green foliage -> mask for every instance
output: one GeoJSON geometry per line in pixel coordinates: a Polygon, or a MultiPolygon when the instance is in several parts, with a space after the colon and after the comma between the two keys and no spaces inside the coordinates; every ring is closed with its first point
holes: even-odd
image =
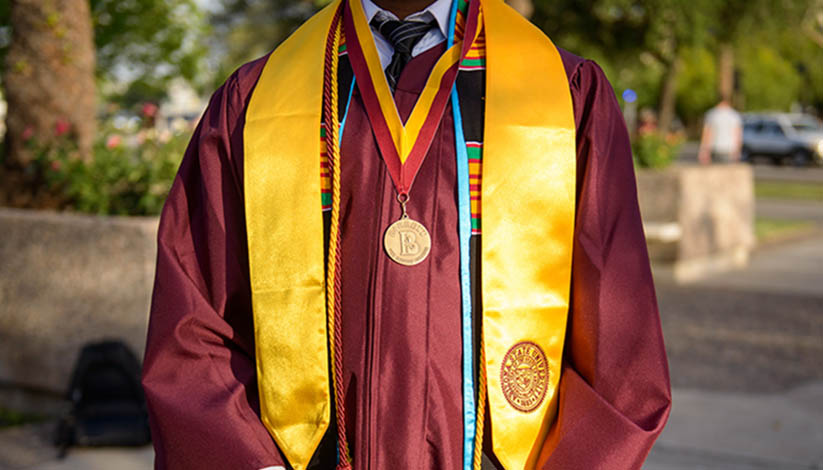
{"type": "Polygon", "coordinates": [[[630,88],[637,92],[637,105],[638,109],[656,109],[658,103],[660,92],[660,83],[662,79],[664,71],[664,67],[658,62],[646,56],[645,60],[640,60],[638,66],[620,70],[619,74],[608,75],[619,97],[625,88],[630,88]]]}
{"type": "Polygon", "coordinates": [[[683,67],[678,81],[677,98],[677,113],[685,122],[696,122],[700,120],[705,112],[718,102],[717,83],[717,66],[715,57],[707,48],[685,48],[682,53],[683,67]]]}
{"type": "MultiPolygon", "coordinates": [[[[72,148],[66,145],[38,150],[36,161],[51,191],[59,195],[67,209],[104,215],[154,215],[159,214],[177,170],[188,140],[188,135],[176,135],[167,140],[158,138],[149,130],[139,144],[124,144],[120,135],[114,134],[95,143],[93,157],[87,162],[77,159],[72,148]]],[[[141,137],[132,135],[132,139],[141,137]]]]}
{"type": "Polygon", "coordinates": [[[778,51],[766,45],[758,45],[751,47],[743,48],[738,56],[739,58],[738,64],[744,78],[742,84],[745,101],[746,109],[754,111],[763,110],[787,110],[799,97],[801,78],[793,64],[780,55],[778,51]]]}
{"type": "Polygon", "coordinates": [[[755,236],[759,243],[781,240],[793,236],[813,231],[815,227],[815,222],[802,220],[778,219],[757,217],[755,220],[755,236]]]}
{"type": "Polygon", "coordinates": [[[823,185],[812,183],[804,183],[773,181],[758,181],[755,185],[755,194],[757,198],[788,200],[797,200],[817,202],[823,202],[823,185]]]}
{"type": "Polygon", "coordinates": [[[39,422],[44,420],[43,416],[20,412],[0,407],[0,429],[7,427],[16,426],[35,422],[39,422]]]}
{"type": "Polygon", "coordinates": [[[205,15],[194,0],[90,0],[97,52],[98,76],[106,86],[106,91],[126,106],[147,101],[159,101],[165,97],[168,84],[171,79],[181,77],[197,85],[202,85],[203,63],[207,51],[204,41],[209,31],[205,15]]]}
{"type": "MultiPolygon", "coordinates": [[[[823,44],[816,43],[804,28],[800,27],[806,17],[813,16],[810,8],[808,12],[791,1],[786,4],[795,8],[782,12],[794,27],[775,29],[773,22],[767,23],[765,28],[762,24],[748,23],[741,27],[741,37],[737,45],[739,71],[740,69],[746,108],[752,110],[787,110],[795,103],[813,106],[823,116],[823,69],[820,65],[823,61],[823,44]]],[[[822,4],[819,12],[823,13],[822,4]]]]}
{"type": "Polygon", "coordinates": [[[674,135],[662,135],[656,132],[637,135],[632,142],[632,147],[635,163],[638,167],[643,168],[659,169],[667,166],[676,160],[683,140],[674,135]]]}
{"type": "Polygon", "coordinates": [[[213,77],[212,88],[222,83],[231,72],[244,63],[257,58],[272,50],[302,23],[319,9],[327,1],[309,0],[221,0],[221,8],[211,16],[210,21],[214,33],[211,38],[213,48],[223,51],[223,56],[215,66],[216,73],[213,77]]]}
{"type": "Polygon", "coordinates": [[[718,101],[717,55],[721,44],[734,44],[742,83],[742,101],[747,109],[769,108],[787,111],[793,101],[813,105],[823,114],[823,49],[799,26],[814,13],[812,2],[785,0],[594,0],[587,2],[576,0],[534,0],[535,10],[533,21],[559,45],[576,54],[596,60],[604,70],[618,93],[629,87],[638,92],[638,107],[660,108],[662,85],[671,64],[679,58],[683,64],[677,77],[677,113],[686,124],[694,126],[706,110],[718,101]]]}

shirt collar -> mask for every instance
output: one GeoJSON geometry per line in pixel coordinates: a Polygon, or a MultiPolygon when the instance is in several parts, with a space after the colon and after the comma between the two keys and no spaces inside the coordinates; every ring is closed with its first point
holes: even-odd
{"type": "MultiPolygon", "coordinates": [[[[443,35],[443,37],[447,37],[448,33],[448,24],[451,11],[452,0],[436,0],[425,9],[421,11],[408,16],[406,20],[423,19],[434,19],[443,35]]],[[[361,0],[367,21],[371,24],[371,20],[381,11],[396,20],[397,16],[390,12],[382,9],[371,0],[361,0]]]]}

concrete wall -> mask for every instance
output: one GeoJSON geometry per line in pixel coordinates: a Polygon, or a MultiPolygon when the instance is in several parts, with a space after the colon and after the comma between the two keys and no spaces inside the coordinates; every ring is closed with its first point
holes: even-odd
{"type": "Polygon", "coordinates": [[[155,218],[100,217],[7,209],[0,209],[0,383],[62,393],[67,387],[74,362],[82,345],[89,341],[112,338],[123,339],[141,358],[143,353],[155,262],[157,222],[155,218]]]}
{"type": "Polygon", "coordinates": [[[753,173],[751,167],[745,164],[692,166],[675,166],[661,171],[643,170],[637,172],[639,203],[646,228],[650,255],[653,260],[673,263],[675,278],[686,281],[697,278],[706,273],[744,266],[755,243],[754,232],[754,202],[753,173]],[[665,237],[664,233],[673,233],[677,236],[665,237]]]}
{"type": "MultiPolygon", "coordinates": [[[[155,262],[157,218],[104,217],[6,209],[0,208],[0,385],[24,386],[45,391],[64,392],[79,350],[85,342],[109,338],[122,338],[142,357],[145,338],[155,262]]],[[[693,278],[706,270],[713,270],[744,263],[753,245],[753,186],[751,169],[744,165],[717,165],[708,167],[676,167],[661,171],[638,171],[639,200],[647,231],[651,227],[677,228],[675,237],[664,240],[649,235],[649,248],[653,259],[674,262],[676,276],[681,279],[693,278]]]]}

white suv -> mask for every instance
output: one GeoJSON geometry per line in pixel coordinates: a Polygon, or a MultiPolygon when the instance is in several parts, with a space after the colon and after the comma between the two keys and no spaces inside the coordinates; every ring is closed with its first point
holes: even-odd
{"type": "Polygon", "coordinates": [[[750,162],[760,156],[769,158],[776,164],[787,162],[796,165],[805,165],[810,163],[823,164],[823,125],[813,116],[801,114],[773,113],[769,114],[744,114],[744,125],[742,159],[750,162]]]}

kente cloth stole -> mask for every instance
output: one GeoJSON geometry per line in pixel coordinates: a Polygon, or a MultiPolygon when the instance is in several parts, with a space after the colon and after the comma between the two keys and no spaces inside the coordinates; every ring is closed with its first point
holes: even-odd
{"type": "MultiPolygon", "coordinates": [[[[481,217],[482,154],[483,117],[484,111],[482,99],[485,82],[485,35],[482,31],[473,43],[467,57],[461,61],[456,85],[461,99],[461,113],[463,117],[463,126],[469,162],[471,190],[471,211],[472,235],[480,235],[481,217]]],[[[345,116],[351,94],[351,88],[354,75],[347,57],[347,51],[344,34],[338,51],[340,63],[338,78],[340,93],[338,107],[340,117],[345,116]]],[[[331,173],[326,150],[326,129],[324,116],[320,128],[321,164],[321,208],[324,212],[331,210],[331,173]]],[[[457,38],[462,38],[465,25],[465,12],[467,8],[467,2],[461,0],[462,4],[458,10],[456,32],[457,38]]]]}
{"type": "MultiPolygon", "coordinates": [[[[484,14],[486,60],[485,111],[482,134],[483,212],[483,238],[480,250],[484,362],[477,366],[485,372],[494,453],[506,469],[534,468],[547,457],[539,454],[556,412],[557,394],[568,310],[575,199],[575,131],[570,91],[560,56],[553,44],[539,31],[499,0],[472,0],[479,2],[484,14]]],[[[261,418],[292,467],[304,470],[331,421],[325,296],[323,219],[317,199],[322,190],[320,143],[316,134],[321,122],[325,44],[332,19],[343,0],[338,0],[309,20],[270,56],[249,102],[244,133],[244,187],[261,418]]],[[[476,66],[466,62],[468,55],[460,61],[460,68],[476,66]]]]}

